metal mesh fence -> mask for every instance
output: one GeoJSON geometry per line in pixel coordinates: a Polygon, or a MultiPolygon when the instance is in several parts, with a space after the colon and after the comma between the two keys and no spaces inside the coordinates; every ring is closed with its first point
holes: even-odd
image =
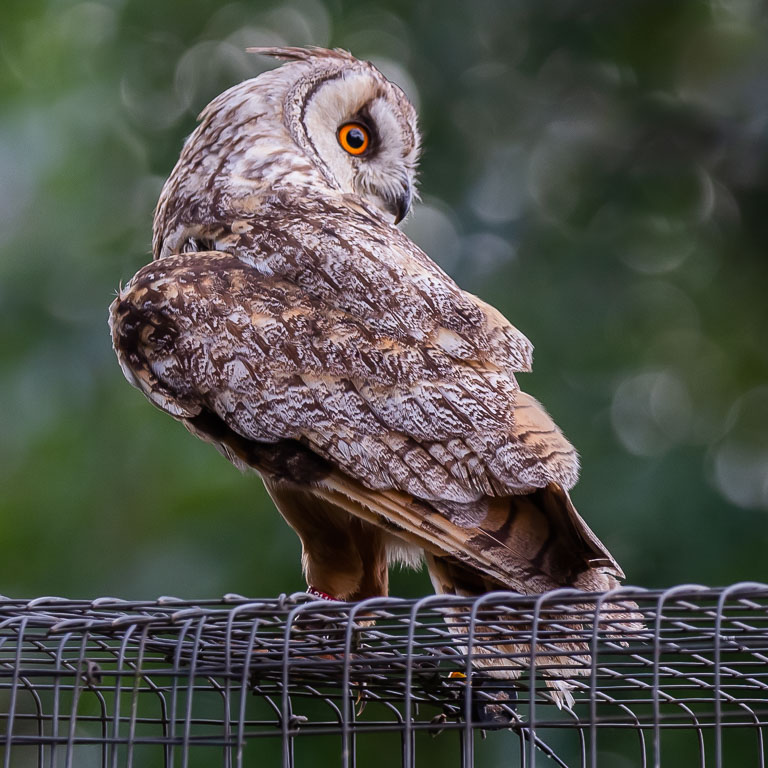
{"type": "Polygon", "coordinates": [[[601,596],[566,590],[530,597],[498,592],[475,599],[434,596],[418,600],[379,598],[356,604],[321,602],[304,595],[256,600],[230,595],[221,600],[128,602],[110,598],[82,601],[48,597],[31,600],[0,599],[0,740],[4,768],[22,766],[299,766],[483,766],[765,766],[764,728],[768,725],[768,585],[744,583],[720,590],[688,585],[658,592],[626,588],[601,596]],[[559,709],[547,684],[569,676],[574,702],[559,709]],[[618,632],[610,613],[631,610],[633,601],[643,620],[634,629],[618,632]]]}

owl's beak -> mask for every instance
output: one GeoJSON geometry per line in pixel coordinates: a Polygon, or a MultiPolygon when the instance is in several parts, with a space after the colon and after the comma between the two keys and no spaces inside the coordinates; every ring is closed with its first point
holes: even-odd
{"type": "Polygon", "coordinates": [[[398,195],[385,200],[386,209],[394,216],[394,224],[396,225],[402,221],[407,214],[410,208],[412,200],[412,192],[410,186],[406,186],[398,195]]]}

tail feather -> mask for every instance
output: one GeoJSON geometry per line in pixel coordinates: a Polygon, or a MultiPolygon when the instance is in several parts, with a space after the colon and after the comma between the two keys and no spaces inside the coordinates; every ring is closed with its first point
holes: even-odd
{"type": "Polygon", "coordinates": [[[524,495],[490,499],[488,515],[479,526],[480,531],[496,546],[496,559],[504,563],[509,578],[503,582],[504,586],[526,594],[537,593],[560,587],[571,587],[594,591],[604,591],[616,587],[624,575],[618,564],[576,511],[566,490],[556,483],[551,483],[545,487],[524,495]]]}
{"type": "MultiPolygon", "coordinates": [[[[504,572],[510,576],[501,581],[467,568],[454,558],[428,555],[426,561],[436,593],[474,597],[496,590],[512,589],[523,594],[534,594],[565,587],[592,592],[608,591],[618,587],[623,574],[616,562],[576,511],[566,491],[554,483],[531,494],[492,500],[488,516],[480,527],[485,535],[497,544],[496,557],[504,559],[504,572]]],[[[591,666],[590,642],[595,606],[585,603],[546,611],[537,634],[535,651],[536,665],[541,669],[552,699],[558,707],[572,707],[574,700],[568,678],[589,674],[591,666]]],[[[472,631],[474,639],[472,649],[475,666],[493,677],[508,679],[526,678],[531,656],[532,625],[531,616],[500,612],[491,602],[488,610],[480,612],[472,631]]],[[[598,631],[616,640],[642,629],[641,618],[633,601],[622,600],[601,605],[598,631]]],[[[467,635],[470,630],[468,609],[451,609],[448,622],[453,634],[467,635]]]]}

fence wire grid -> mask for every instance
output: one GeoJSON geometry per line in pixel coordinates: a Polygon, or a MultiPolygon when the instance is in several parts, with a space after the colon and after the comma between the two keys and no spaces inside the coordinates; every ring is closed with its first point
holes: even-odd
{"type": "Polygon", "coordinates": [[[3,768],[55,767],[296,766],[523,766],[765,766],[764,728],[768,725],[768,584],[743,583],[720,589],[689,585],[654,591],[626,587],[600,596],[567,589],[532,597],[499,592],[472,599],[436,595],[418,600],[378,598],[354,604],[319,601],[303,593],[266,600],[230,595],[218,600],[187,601],[169,597],[147,602],[103,598],[83,601],[44,596],[33,600],[0,599],[0,739],[3,768]],[[568,676],[573,700],[558,708],[548,682],[568,676]],[[610,611],[635,610],[643,621],[618,632],[610,611]]]}

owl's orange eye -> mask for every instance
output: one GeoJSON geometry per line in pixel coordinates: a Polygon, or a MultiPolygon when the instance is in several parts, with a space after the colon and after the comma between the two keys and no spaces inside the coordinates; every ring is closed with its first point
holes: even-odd
{"type": "Polygon", "coordinates": [[[338,140],[342,148],[349,153],[356,156],[362,155],[368,149],[370,142],[370,135],[368,129],[358,123],[348,123],[341,126],[338,130],[338,140]]]}

